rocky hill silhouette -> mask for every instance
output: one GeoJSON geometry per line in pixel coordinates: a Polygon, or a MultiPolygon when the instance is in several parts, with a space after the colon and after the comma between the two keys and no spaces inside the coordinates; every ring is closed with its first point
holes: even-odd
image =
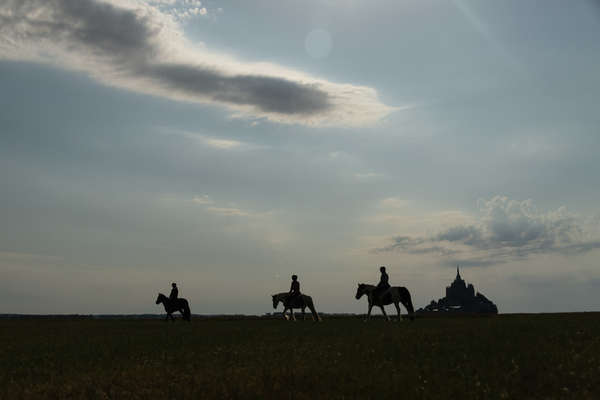
{"type": "Polygon", "coordinates": [[[449,287],[446,287],[446,297],[437,300],[439,301],[432,300],[430,304],[416,311],[419,313],[433,313],[456,312],[483,313],[490,313],[497,314],[498,310],[495,304],[480,292],[475,293],[474,285],[470,284],[467,285],[464,279],[460,275],[459,268],[457,265],[457,272],[456,277],[449,287]]]}

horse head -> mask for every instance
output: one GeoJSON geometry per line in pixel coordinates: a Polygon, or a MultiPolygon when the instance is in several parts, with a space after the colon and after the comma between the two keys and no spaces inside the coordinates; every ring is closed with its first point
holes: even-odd
{"type": "Polygon", "coordinates": [[[368,285],[367,285],[363,283],[359,283],[357,289],[357,291],[355,297],[357,300],[361,298],[367,291],[368,285]]]}
{"type": "Polygon", "coordinates": [[[276,309],[279,302],[279,298],[278,295],[272,295],[273,308],[276,309]]]}
{"type": "Polygon", "coordinates": [[[164,294],[160,293],[159,293],[157,298],[156,300],[156,304],[159,304],[165,300],[166,296],[164,294]]]}

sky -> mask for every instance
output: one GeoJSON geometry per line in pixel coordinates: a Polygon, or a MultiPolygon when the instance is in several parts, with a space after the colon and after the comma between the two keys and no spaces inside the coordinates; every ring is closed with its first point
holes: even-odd
{"type": "Polygon", "coordinates": [[[319,312],[365,312],[366,300],[354,300],[357,282],[377,283],[381,264],[387,266],[392,285],[408,287],[417,308],[443,296],[460,264],[462,277],[498,305],[500,313],[600,310],[600,197],[599,172],[600,6],[592,0],[561,1],[417,0],[359,2],[352,0],[265,1],[187,0],[0,0],[0,313],[161,313],[154,301],[158,292],[168,293],[172,282],[178,282],[180,296],[189,299],[194,314],[273,312],[270,294],[289,290],[290,275],[298,274],[302,291],[312,296],[319,312]]]}

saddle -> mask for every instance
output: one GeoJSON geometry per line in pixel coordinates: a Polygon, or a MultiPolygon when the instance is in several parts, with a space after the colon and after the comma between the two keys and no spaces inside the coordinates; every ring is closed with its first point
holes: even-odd
{"type": "Polygon", "coordinates": [[[380,297],[382,302],[385,303],[389,303],[393,302],[392,294],[391,293],[389,289],[388,288],[380,297]]]}
{"type": "Polygon", "coordinates": [[[393,302],[392,294],[390,291],[391,287],[380,293],[376,293],[375,297],[376,297],[375,301],[379,301],[382,303],[389,303],[393,302]]]}
{"type": "Polygon", "coordinates": [[[303,295],[301,294],[298,295],[293,297],[289,297],[286,302],[288,304],[287,305],[295,307],[301,307],[305,306],[304,301],[303,295]]]}

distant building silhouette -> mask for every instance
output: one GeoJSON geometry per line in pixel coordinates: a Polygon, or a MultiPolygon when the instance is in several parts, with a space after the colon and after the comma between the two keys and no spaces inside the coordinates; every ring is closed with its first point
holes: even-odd
{"type": "Polygon", "coordinates": [[[416,311],[420,313],[435,312],[460,312],[483,313],[490,313],[497,314],[498,310],[496,305],[481,293],[476,293],[473,284],[466,284],[464,279],[460,276],[459,268],[457,265],[457,272],[456,277],[449,287],[446,287],[446,297],[442,298],[437,301],[432,300],[430,304],[416,311]]]}

